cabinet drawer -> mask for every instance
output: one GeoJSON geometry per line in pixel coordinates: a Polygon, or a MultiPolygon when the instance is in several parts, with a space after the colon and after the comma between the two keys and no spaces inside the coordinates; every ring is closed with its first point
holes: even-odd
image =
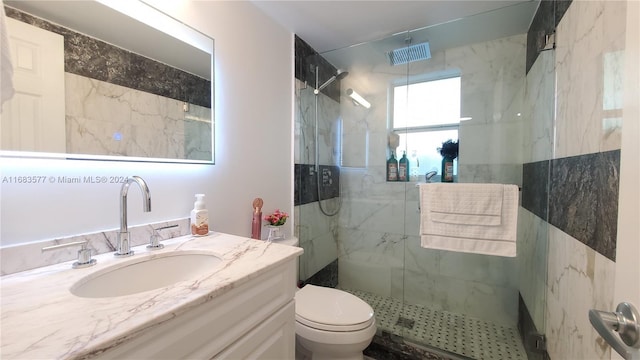
{"type": "Polygon", "coordinates": [[[260,324],[293,299],[295,279],[295,262],[292,260],[273,269],[233,289],[166,322],[152,325],[148,328],[101,354],[99,358],[110,359],[135,358],[140,359],[167,359],[194,358],[191,354],[205,352],[208,357],[212,357],[229,346],[242,336],[260,324]]]}
{"type": "MultiPolygon", "coordinates": [[[[293,359],[295,356],[295,312],[294,301],[292,301],[254,329],[215,357],[215,359],[269,359],[280,360],[293,359]]],[[[204,358],[205,354],[195,354],[194,358],[204,358]]]]}

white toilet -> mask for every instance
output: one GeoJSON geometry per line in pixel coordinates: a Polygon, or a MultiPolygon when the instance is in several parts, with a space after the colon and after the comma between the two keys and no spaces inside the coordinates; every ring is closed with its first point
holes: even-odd
{"type": "MultiPolygon", "coordinates": [[[[307,284],[295,293],[295,307],[296,359],[304,359],[321,360],[325,359],[338,360],[363,360],[363,351],[371,342],[376,332],[376,326],[374,312],[370,305],[356,296],[341,290],[307,284]]],[[[278,240],[273,242],[285,245],[298,246],[298,239],[294,238],[278,240]]]]}
{"type": "Polygon", "coordinates": [[[363,360],[363,351],[371,342],[376,332],[376,327],[373,309],[365,302],[352,294],[336,289],[311,285],[307,285],[296,292],[295,301],[296,322],[295,326],[296,338],[296,358],[309,358],[313,360],[326,359],[363,360]]]}

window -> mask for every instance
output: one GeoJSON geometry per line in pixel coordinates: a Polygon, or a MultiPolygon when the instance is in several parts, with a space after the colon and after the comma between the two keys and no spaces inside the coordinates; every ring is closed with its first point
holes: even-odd
{"type": "MultiPolygon", "coordinates": [[[[396,158],[401,158],[404,150],[410,161],[410,172],[411,180],[424,180],[424,175],[430,171],[437,171],[440,176],[442,158],[437,150],[448,139],[457,140],[460,120],[460,95],[461,81],[460,76],[414,83],[393,87],[393,107],[392,130],[399,135],[399,146],[397,150],[396,158]]],[[[454,176],[457,175],[457,160],[454,164],[454,176]]]]}

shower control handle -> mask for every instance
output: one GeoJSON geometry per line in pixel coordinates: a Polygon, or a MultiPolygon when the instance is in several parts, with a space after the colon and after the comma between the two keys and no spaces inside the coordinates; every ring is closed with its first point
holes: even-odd
{"type": "Polygon", "coordinates": [[[625,359],[640,359],[640,316],[634,306],[629,303],[623,302],[617,305],[616,312],[607,312],[593,309],[589,310],[589,319],[592,325],[609,345],[625,359]]]}

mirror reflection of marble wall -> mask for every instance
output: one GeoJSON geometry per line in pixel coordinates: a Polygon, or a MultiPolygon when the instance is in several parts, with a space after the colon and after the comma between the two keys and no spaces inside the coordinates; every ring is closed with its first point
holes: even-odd
{"type": "Polygon", "coordinates": [[[66,154],[101,155],[168,159],[213,161],[211,81],[76,32],[70,29],[50,23],[5,5],[6,16],[64,36],[65,88],[65,116],[66,154]]]}
{"type": "Polygon", "coordinates": [[[140,157],[201,160],[212,160],[211,127],[211,109],[177,100],[73,74],[67,73],[65,77],[66,93],[66,130],[67,154],[116,155],[140,157]]]}

